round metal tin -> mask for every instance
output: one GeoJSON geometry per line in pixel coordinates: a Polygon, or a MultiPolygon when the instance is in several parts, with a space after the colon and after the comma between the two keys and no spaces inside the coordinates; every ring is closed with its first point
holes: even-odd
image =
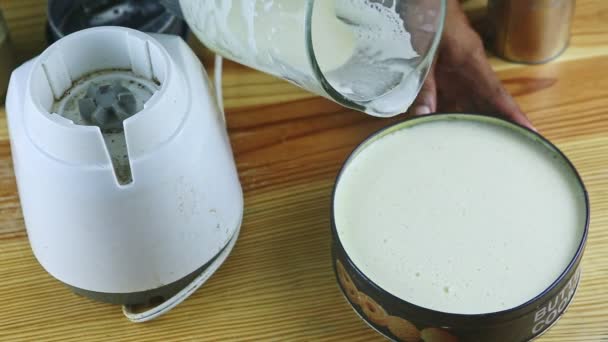
{"type": "Polygon", "coordinates": [[[372,135],[358,146],[347,160],[338,175],[332,198],[331,226],[332,236],[332,251],[334,270],[340,287],[346,299],[365,322],[389,339],[410,342],[492,341],[496,342],[529,341],[539,336],[552,326],[566,310],[573,298],[581,277],[580,264],[587,238],[589,222],[589,201],[587,192],[580,176],[570,161],[557,147],[536,132],[501,119],[474,114],[435,114],[426,116],[412,118],[385,128],[372,135]],[[431,120],[454,120],[476,120],[522,128],[545,146],[560,156],[572,170],[584,194],[585,208],[585,223],[581,241],[573,258],[558,278],[545,290],[522,305],[503,311],[480,314],[458,314],[441,312],[418,306],[403,300],[384,290],[365,275],[353,262],[345,250],[338,235],[334,213],[335,194],[342,174],[352,160],[357,157],[358,153],[378,139],[392,132],[431,120]]]}

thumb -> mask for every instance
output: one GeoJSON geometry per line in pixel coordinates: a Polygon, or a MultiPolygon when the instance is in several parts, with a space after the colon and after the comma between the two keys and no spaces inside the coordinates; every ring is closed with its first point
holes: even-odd
{"type": "Polygon", "coordinates": [[[424,115],[436,112],[437,108],[437,89],[435,77],[435,63],[433,63],[430,70],[418,95],[410,108],[408,112],[412,115],[418,116],[419,115],[424,115]]]}

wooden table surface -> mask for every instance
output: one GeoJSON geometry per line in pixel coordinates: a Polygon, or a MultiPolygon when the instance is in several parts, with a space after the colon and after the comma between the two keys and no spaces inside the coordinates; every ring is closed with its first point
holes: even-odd
{"type": "MultiPolygon", "coordinates": [[[[383,120],[345,109],[275,78],[227,62],[224,83],[229,131],[245,194],[245,215],[240,238],[232,255],[206,285],[173,311],[157,320],[146,324],[132,324],[123,317],[118,306],[98,303],[75,295],[44,271],[31,253],[23,221],[12,168],[5,114],[0,112],[0,341],[79,340],[127,340],[131,341],[292,340],[380,341],[381,337],[365,325],[342,298],[331,270],[329,215],[331,189],[340,165],[351,150],[370,133],[401,118],[383,120]]],[[[608,341],[608,0],[578,0],[571,47],[558,61],[538,66],[515,65],[492,59],[493,64],[504,82],[541,132],[565,151],[582,174],[591,197],[592,219],[589,239],[583,262],[583,279],[573,304],[560,321],[539,341],[608,341]]],[[[0,2],[10,28],[20,57],[28,57],[43,47],[44,2],[39,0],[4,1],[0,2]]]]}

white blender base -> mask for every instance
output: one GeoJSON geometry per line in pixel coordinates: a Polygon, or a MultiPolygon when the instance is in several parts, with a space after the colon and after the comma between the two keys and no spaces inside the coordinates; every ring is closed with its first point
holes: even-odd
{"type": "MultiPolygon", "coordinates": [[[[163,35],[149,35],[125,28],[101,27],[81,31],[60,40],[35,59],[16,69],[12,75],[7,100],[7,116],[16,177],[28,235],[33,253],[46,271],[75,292],[97,300],[124,304],[124,315],[134,322],[144,322],[162,315],[180,303],[206,282],[227,258],[236,243],[243,215],[243,198],[222,112],[215,103],[205,70],[194,54],[180,38],[163,35]],[[160,86],[149,99],[138,99],[128,84],[111,82],[87,87],[86,93],[70,94],[71,90],[93,73],[118,71],[128,72],[156,83],[160,86]],[[124,133],[132,177],[123,183],[112,164],[117,151],[110,151],[105,134],[124,133]],[[71,112],[58,108],[71,94],[78,108],[79,116],[70,118],[71,112]],[[169,298],[149,311],[136,311],[136,302],[145,305],[156,298],[169,298]]],[[[220,77],[216,77],[215,94],[221,96],[220,77]]],[[[221,66],[216,69],[216,75],[221,73],[221,66]]]]}

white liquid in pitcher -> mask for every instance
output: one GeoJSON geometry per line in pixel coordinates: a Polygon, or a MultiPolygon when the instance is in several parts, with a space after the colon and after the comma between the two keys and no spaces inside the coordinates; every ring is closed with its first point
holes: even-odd
{"type": "Polygon", "coordinates": [[[338,235],[346,251],[358,268],[379,286],[396,296],[416,305],[444,312],[467,314],[489,313],[516,307],[537,296],[555,281],[571,261],[582,239],[586,211],[583,193],[573,172],[557,153],[511,129],[492,124],[462,120],[443,120],[424,123],[389,134],[362,150],[347,167],[339,181],[334,206],[338,235]]]}
{"type": "MultiPolygon", "coordinates": [[[[394,9],[366,0],[319,0],[314,2],[311,24],[314,56],[321,70],[332,87],[344,96],[366,107],[368,113],[376,115],[394,115],[406,109],[413,102],[420,84],[419,75],[413,75],[414,58],[419,57],[412,47],[410,34],[405,30],[403,21],[394,9]]],[[[246,65],[289,80],[307,89],[329,97],[322,88],[312,68],[306,43],[306,1],[284,0],[234,0],[214,1],[180,0],[183,12],[192,30],[203,43],[224,56],[246,65]]]]}

